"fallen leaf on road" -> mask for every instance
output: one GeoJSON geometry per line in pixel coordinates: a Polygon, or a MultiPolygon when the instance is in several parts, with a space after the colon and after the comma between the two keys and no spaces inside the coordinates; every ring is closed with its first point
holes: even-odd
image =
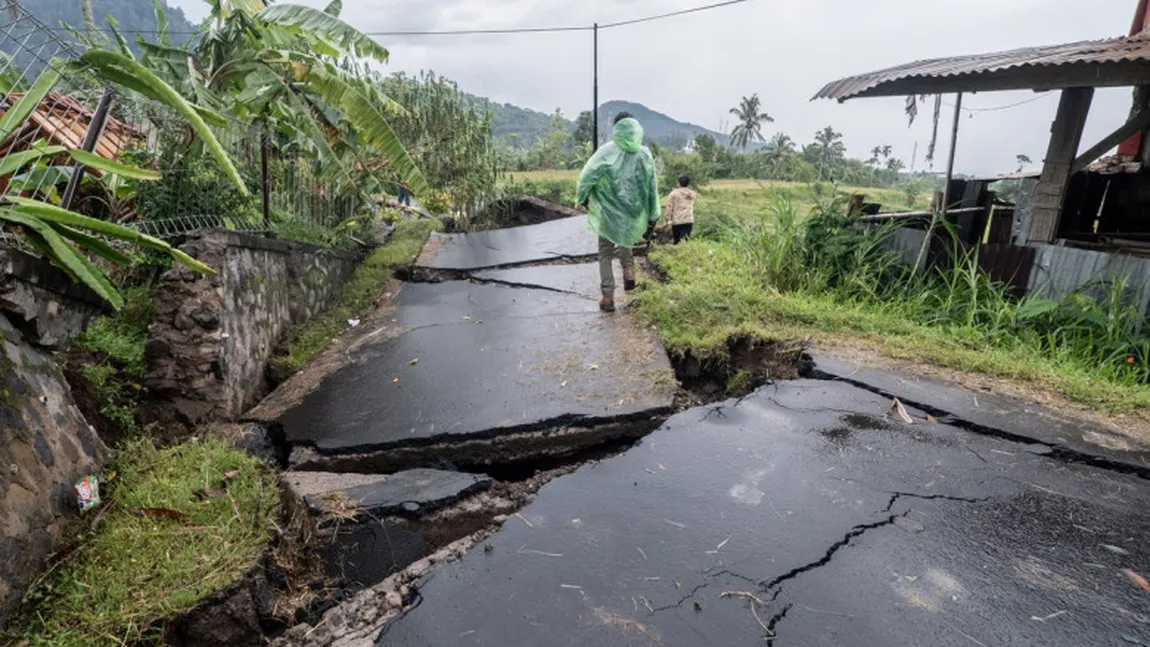
{"type": "Polygon", "coordinates": [[[560,384],[561,388],[563,388],[567,386],[568,382],[569,381],[565,380],[560,384]]]}
{"type": "Polygon", "coordinates": [[[1150,582],[1144,577],[1131,569],[1123,569],[1123,573],[1131,579],[1136,584],[1145,591],[1150,591],[1150,582]]]}
{"type": "Polygon", "coordinates": [[[393,380],[393,383],[399,383],[400,379],[397,377],[396,376],[393,380]]]}
{"type": "Polygon", "coordinates": [[[898,398],[894,398],[890,411],[895,411],[904,422],[908,424],[914,424],[914,420],[909,414],[904,406],[898,398]]]}
{"type": "Polygon", "coordinates": [[[591,364],[588,366],[588,370],[597,370],[600,368],[599,365],[595,364],[591,364]]]}
{"type": "Polygon", "coordinates": [[[414,366],[418,364],[419,363],[419,359],[417,358],[413,359],[408,363],[412,366],[414,366]]]}

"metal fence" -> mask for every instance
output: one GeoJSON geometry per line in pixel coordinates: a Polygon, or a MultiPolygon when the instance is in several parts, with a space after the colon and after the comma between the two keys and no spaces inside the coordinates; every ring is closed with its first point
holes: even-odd
{"type": "MultiPolygon", "coordinates": [[[[46,70],[60,72],[61,79],[12,135],[0,143],[0,194],[24,196],[57,204],[94,217],[114,221],[155,236],[173,239],[200,228],[222,228],[334,244],[337,226],[355,214],[359,198],[318,177],[310,159],[282,154],[275,136],[247,123],[233,122],[213,130],[239,170],[251,195],[245,198],[227,178],[184,120],[168,107],[125,90],[107,86],[93,70],[72,65],[81,52],[68,33],[42,23],[18,0],[0,0],[0,115],[9,112],[46,70]],[[131,181],[91,168],[83,169],[63,153],[11,170],[29,151],[47,146],[86,150],[106,158],[161,171],[158,181],[131,181]]],[[[0,228],[0,242],[22,246],[22,237],[0,228]]]]}

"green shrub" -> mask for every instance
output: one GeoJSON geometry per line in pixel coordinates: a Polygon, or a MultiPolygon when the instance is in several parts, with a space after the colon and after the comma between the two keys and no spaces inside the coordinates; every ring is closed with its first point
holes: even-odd
{"type": "Polygon", "coordinates": [[[678,185],[678,179],[685,175],[689,177],[693,188],[699,189],[707,186],[712,178],[713,170],[712,165],[706,163],[698,153],[686,154],[682,153],[664,152],[662,156],[662,170],[659,188],[664,194],[669,192],[678,185]]]}

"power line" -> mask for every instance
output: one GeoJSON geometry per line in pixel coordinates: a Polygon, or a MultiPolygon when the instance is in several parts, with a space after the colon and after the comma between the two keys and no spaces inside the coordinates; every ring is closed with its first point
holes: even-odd
{"type": "Polygon", "coordinates": [[[514,28],[494,29],[479,29],[416,31],[384,31],[362,32],[368,36],[433,36],[511,34],[536,33],[552,33],[590,31],[594,29],[593,26],[563,26],[559,27],[514,28]]]}
{"type": "Polygon", "coordinates": [[[641,18],[600,25],[599,29],[607,29],[653,21],[673,17],[681,16],[747,2],[749,0],[727,0],[727,1],[699,7],[641,18]]]}
{"type": "MultiPolygon", "coordinates": [[[[1022,101],[1006,105],[984,108],[969,108],[963,107],[962,111],[970,113],[992,112],[1005,110],[1017,107],[1031,103],[1053,96],[1050,92],[1042,92],[1038,96],[1022,101]]],[[[954,104],[944,102],[945,106],[953,108],[954,104]]]]}
{"type": "MultiPolygon", "coordinates": [[[[368,36],[412,36],[416,37],[439,36],[488,35],[553,33],[593,31],[594,25],[569,25],[564,26],[476,29],[391,31],[376,31],[362,32],[368,36]]],[[[707,11],[750,1],[751,0],[725,0],[727,1],[666,13],[599,25],[600,30],[611,29],[707,11]]],[[[159,29],[120,29],[121,34],[159,34],[159,29]]],[[[176,31],[168,30],[169,35],[196,35],[198,31],[176,31]]],[[[62,27],[49,28],[57,31],[70,31],[62,27]]]]}

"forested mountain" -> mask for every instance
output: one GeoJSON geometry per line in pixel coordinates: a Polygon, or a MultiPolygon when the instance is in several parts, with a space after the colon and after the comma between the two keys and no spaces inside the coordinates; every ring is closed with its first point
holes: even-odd
{"type": "MultiPolygon", "coordinates": [[[[600,106],[600,128],[605,138],[610,131],[610,123],[618,113],[624,111],[629,112],[643,124],[647,139],[672,148],[682,148],[699,133],[710,135],[718,141],[726,141],[726,136],[694,124],[681,122],[665,114],[653,110],[641,104],[625,101],[610,101],[600,106]]],[[[507,104],[503,104],[467,94],[465,100],[479,107],[485,107],[494,113],[492,129],[495,139],[516,148],[527,148],[537,143],[540,138],[551,130],[553,114],[507,104]]],[[[569,128],[574,131],[577,114],[563,115],[569,128]]]]}
{"type": "MultiPolygon", "coordinates": [[[[134,44],[137,31],[154,32],[158,27],[153,0],[91,0],[94,22],[110,39],[111,35],[107,25],[107,16],[112,16],[128,42],[134,44]]],[[[32,33],[32,22],[20,19],[16,26],[17,33],[11,33],[0,39],[0,51],[10,55],[15,54],[17,64],[39,67],[47,58],[65,55],[57,50],[61,48],[44,33],[32,33]]],[[[73,44],[76,38],[61,27],[65,24],[83,31],[83,18],[80,0],[23,0],[20,4],[22,10],[45,24],[51,36],[73,44]]],[[[165,11],[172,41],[179,42],[186,40],[195,27],[178,8],[169,8],[163,0],[158,0],[165,11]]],[[[150,41],[155,39],[154,33],[147,33],[143,36],[150,41]]]]}
{"type": "Polygon", "coordinates": [[[655,141],[664,146],[681,149],[698,134],[708,135],[720,142],[726,142],[727,136],[694,124],[679,121],[665,114],[658,112],[638,103],[616,100],[600,105],[600,130],[605,134],[610,132],[610,123],[619,112],[628,112],[643,125],[646,140],[655,141]]]}

